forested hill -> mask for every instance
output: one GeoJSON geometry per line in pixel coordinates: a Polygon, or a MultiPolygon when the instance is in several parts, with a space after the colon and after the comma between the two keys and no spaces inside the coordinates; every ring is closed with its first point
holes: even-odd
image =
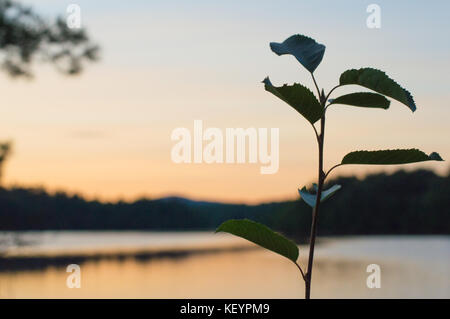
{"type": "MultiPolygon", "coordinates": [[[[227,204],[191,201],[183,198],[167,198],[155,200],[144,199],[129,203],[124,202],[106,203],[95,201],[87,201],[80,197],[63,194],[50,194],[41,189],[26,189],[20,188],[8,189],[0,188],[0,230],[214,230],[222,221],[232,218],[249,218],[266,224],[283,233],[300,238],[307,236],[310,225],[311,210],[302,200],[255,205],[227,204]]],[[[333,180],[328,184],[341,184],[342,188],[333,198],[324,203],[319,222],[319,234],[324,235],[377,234],[450,234],[450,175],[443,177],[425,169],[411,172],[399,171],[393,174],[378,174],[370,175],[361,180],[354,177],[343,177],[333,180]]]]}

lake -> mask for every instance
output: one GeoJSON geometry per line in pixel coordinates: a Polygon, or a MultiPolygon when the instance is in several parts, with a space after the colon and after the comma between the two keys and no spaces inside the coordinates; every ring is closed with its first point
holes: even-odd
{"type": "MultiPolygon", "coordinates": [[[[304,285],[298,270],[292,262],[271,252],[259,249],[247,241],[224,234],[214,234],[210,232],[182,232],[176,233],[138,232],[0,232],[0,298],[304,298],[304,285]],[[65,268],[70,264],[79,264],[81,272],[81,288],[68,288],[66,282],[69,275],[65,268]]],[[[312,290],[312,298],[450,298],[450,236],[362,236],[356,237],[320,238],[316,251],[312,290]],[[367,288],[367,277],[372,274],[366,271],[369,264],[379,265],[381,288],[367,288]]],[[[300,264],[305,265],[307,247],[300,246],[300,264]]]]}

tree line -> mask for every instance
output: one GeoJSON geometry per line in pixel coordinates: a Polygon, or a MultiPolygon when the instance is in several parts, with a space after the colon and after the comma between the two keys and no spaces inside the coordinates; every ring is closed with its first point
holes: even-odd
{"type": "MultiPolygon", "coordinates": [[[[184,198],[141,199],[133,202],[118,201],[114,202],[89,201],[77,195],[71,195],[61,192],[50,194],[45,189],[15,188],[0,188],[0,230],[8,231],[17,230],[136,230],[163,231],[213,230],[223,221],[234,218],[247,218],[264,223],[281,232],[299,239],[307,238],[311,221],[311,211],[303,201],[297,200],[250,205],[192,201],[184,198]]],[[[333,201],[323,202],[326,207],[320,219],[320,235],[405,234],[450,234],[450,175],[440,176],[431,171],[423,169],[409,172],[401,170],[391,174],[379,173],[369,175],[362,179],[354,177],[338,177],[328,183],[342,185],[342,189],[334,197],[333,201]]]]}

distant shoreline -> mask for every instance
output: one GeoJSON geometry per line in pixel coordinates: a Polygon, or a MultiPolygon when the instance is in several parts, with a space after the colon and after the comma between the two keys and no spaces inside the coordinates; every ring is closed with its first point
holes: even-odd
{"type": "MultiPolygon", "coordinates": [[[[210,231],[215,229],[225,220],[247,218],[261,223],[296,240],[309,237],[311,221],[311,208],[300,199],[253,205],[197,201],[176,197],[157,199],[142,199],[131,202],[115,202],[109,203],[87,200],[83,197],[62,193],[50,193],[43,189],[11,188],[7,189],[0,187],[0,230],[5,231],[81,230],[90,231],[210,231]]],[[[450,235],[450,218],[448,212],[450,205],[450,175],[442,176],[429,170],[419,169],[413,171],[396,171],[391,174],[381,173],[367,175],[362,179],[355,177],[338,177],[329,181],[327,188],[336,183],[342,186],[342,190],[334,196],[333,201],[326,201],[319,222],[319,236],[358,235],[384,235],[393,234],[416,235],[450,235]]]]}
{"type": "Polygon", "coordinates": [[[115,260],[122,261],[128,259],[132,259],[143,262],[155,259],[178,259],[185,258],[196,255],[212,254],[226,252],[238,252],[258,249],[258,247],[251,245],[246,244],[242,245],[235,245],[219,247],[202,247],[168,248],[134,249],[125,249],[117,251],[102,251],[91,253],[77,253],[55,254],[22,255],[10,256],[0,255],[0,272],[11,271],[26,271],[41,270],[50,267],[65,267],[70,264],[80,264],[91,261],[110,260],[115,260]]]}

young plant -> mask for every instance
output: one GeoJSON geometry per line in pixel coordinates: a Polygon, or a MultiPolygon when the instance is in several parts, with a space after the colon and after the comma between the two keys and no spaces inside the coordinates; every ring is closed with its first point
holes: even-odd
{"type": "Polygon", "coordinates": [[[317,93],[317,97],[307,88],[301,84],[285,85],[278,87],[274,86],[268,78],[264,79],[265,90],[273,94],[288,104],[301,114],[312,125],[318,144],[318,175],[317,184],[313,184],[315,194],[309,193],[305,187],[298,190],[301,197],[312,209],[312,220],[309,244],[309,255],[305,272],[297,261],[299,253],[298,247],[294,242],[271,230],[263,225],[247,219],[226,221],[217,228],[216,232],[227,232],[246,239],[256,244],[290,259],[298,268],[305,283],[305,298],[309,300],[311,293],[312,276],[315,242],[316,238],[320,204],[340,189],[341,185],[335,185],[325,190],[324,185],[326,179],[332,170],[342,165],[357,164],[382,165],[403,164],[427,161],[443,161],[438,153],[434,152],[428,155],[417,149],[406,149],[367,151],[356,151],[348,153],[340,162],[326,171],[323,166],[326,112],[331,105],[342,104],[359,107],[388,109],[390,104],[389,97],[402,103],[414,112],[416,108],[412,95],[406,90],[380,70],[369,68],[354,69],[348,70],[341,74],[338,84],[327,93],[320,89],[314,76],[314,72],[324,56],[325,46],[308,37],[301,35],[293,35],[281,43],[270,43],[271,50],[278,55],[293,55],[310,73],[317,93]],[[346,94],[330,100],[331,93],[337,89],[347,85],[359,85],[375,92],[361,92],[346,94]],[[320,131],[314,125],[319,121],[320,131]]]}

